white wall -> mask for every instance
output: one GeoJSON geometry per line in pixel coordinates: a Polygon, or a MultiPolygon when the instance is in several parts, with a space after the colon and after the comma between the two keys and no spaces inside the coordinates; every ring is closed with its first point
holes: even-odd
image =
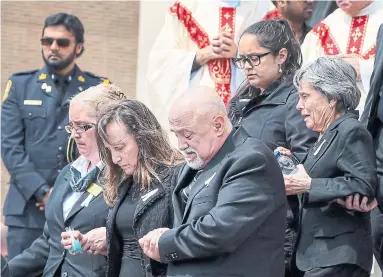
{"type": "MultiPolygon", "coordinates": [[[[148,94],[148,90],[146,81],[146,77],[148,61],[148,56],[154,42],[156,38],[164,23],[165,14],[170,6],[174,1],[173,0],[155,1],[145,1],[140,1],[140,13],[139,28],[138,51],[137,69],[136,92],[136,96],[138,100],[149,99],[145,96],[148,94]]],[[[150,107],[150,103],[144,103],[147,105],[150,107]]]]}

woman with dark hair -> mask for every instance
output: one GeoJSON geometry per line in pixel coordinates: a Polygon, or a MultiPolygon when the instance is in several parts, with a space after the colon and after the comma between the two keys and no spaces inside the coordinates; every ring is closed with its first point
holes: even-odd
{"type": "MultiPolygon", "coordinates": [[[[263,141],[273,150],[279,147],[290,148],[295,155],[294,159],[298,163],[306,154],[310,146],[314,144],[317,138],[317,134],[306,127],[304,121],[295,107],[298,102],[298,96],[297,91],[292,82],[295,71],[301,67],[301,54],[300,47],[287,21],[279,19],[259,22],[252,25],[245,30],[239,42],[238,55],[233,61],[237,67],[244,70],[247,80],[242,84],[237,93],[230,102],[229,115],[234,127],[242,126],[250,135],[263,141]]],[[[290,276],[294,270],[291,266],[295,242],[297,234],[299,203],[296,195],[288,197],[289,208],[287,215],[287,223],[285,247],[286,276],[290,276]]]]}
{"type": "MultiPolygon", "coordinates": [[[[75,231],[74,235],[88,254],[103,253],[107,256],[107,262],[106,277],[113,277],[124,276],[139,277],[166,276],[167,266],[144,256],[137,240],[153,230],[161,227],[172,228],[173,214],[171,196],[173,188],[173,180],[176,176],[179,168],[177,165],[184,161],[180,153],[171,147],[167,136],[150,110],[141,102],[134,100],[124,100],[118,103],[104,106],[98,115],[97,132],[97,144],[100,151],[101,160],[105,163],[103,178],[104,184],[103,190],[105,201],[110,208],[107,219],[106,229],[95,230],[92,238],[75,231]],[[106,253],[102,249],[107,249],[106,253]]],[[[66,249],[71,249],[72,244],[65,244],[66,249]]]]}
{"type": "Polygon", "coordinates": [[[166,266],[144,256],[137,240],[156,228],[164,227],[171,228],[173,215],[171,205],[172,177],[176,175],[177,165],[183,160],[179,153],[171,147],[167,137],[157,120],[148,108],[140,102],[135,100],[126,100],[108,110],[98,121],[98,142],[102,160],[106,163],[105,176],[104,195],[106,202],[111,208],[108,216],[106,228],[107,232],[108,260],[107,277],[126,276],[134,277],[153,276],[166,276],[166,266]]]}

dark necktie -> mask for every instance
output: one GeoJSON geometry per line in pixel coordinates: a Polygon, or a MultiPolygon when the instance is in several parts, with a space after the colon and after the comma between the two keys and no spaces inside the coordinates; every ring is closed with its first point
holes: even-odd
{"type": "Polygon", "coordinates": [[[191,191],[193,186],[196,182],[196,181],[202,172],[202,170],[199,170],[195,175],[191,183],[186,187],[181,190],[181,195],[182,201],[186,204],[189,198],[190,194],[191,191]]]}

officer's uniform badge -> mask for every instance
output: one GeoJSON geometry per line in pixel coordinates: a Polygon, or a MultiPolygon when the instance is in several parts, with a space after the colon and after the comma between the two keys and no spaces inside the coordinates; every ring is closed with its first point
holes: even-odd
{"type": "Polygon", "coordinates": [[[9,94],[10,90],[12,86],[12,81],[10,80],[8,80],[5,91],[3,97],[2,101],[3,100],[4,102],[7,98],[9,94]]]}
{"type": "Polygon", "coordinates": [[[46,93],[50,93],[52,91],[52,87],[48,85],[46,84],[48,83],[43,83],[43,86],[42,84],[41,89],[45,91],[46,93]]]}
{"type": "Polygon", "coordinates": [[[47,74],[43,73],[41,73],[38,78],[38,80],[45,80],[47,78],[47,74]]]}
{"type": "Polygon", "coordinates": [[[78,77],[78,81],[79,81],[83,83],[85,82],[85,80],[83,76],[79,75],[78,77]]]}

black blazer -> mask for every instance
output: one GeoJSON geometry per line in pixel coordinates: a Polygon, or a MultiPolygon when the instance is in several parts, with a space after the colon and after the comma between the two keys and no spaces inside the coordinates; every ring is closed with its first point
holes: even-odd
{"type": "MultiPolygon", "coordinates": [[[[374,69],[371,77],[370,88],[366,101],[365,109],[360,120],[365,125],[372,135],[375,140],[379,141],[378,132],[379,128],[383,128],[383,102],[382,98],[383,92],[383,25],[381,25],[378,34],[376,44],[376,56],[374,65],[374,69]],[[378,117],[378,112],[380,115],[380,120],[378,117]]],[[[381,155],[377,155],[377,161],[379,184],[377,191],[377,199],[379,203],[379,208],[383,213],[383,167],[382,169],[383,161],[381,155]]],[[[378,152],[383,150],[377,149],[378,152]]]]}
{"type": "MultiPolygon", "coordinates": [[[[133,222],[133,226],[134,232],[138,239],[142,237],[152,230],[163,227],[171,228],[173,223],[173,211],[171,201],[171,194],[173,190],[175,179],[181,166],[169,168],[165,167],[159,173],[161,182],[154,180],[151,186],[151,190],[142,194],[153,193],[149,198],[144,201],[140,198],[135,211],[133,222]]],[[[127,179],[120,185],[117,202],[110,210],[108,216],[106,228],[107,232],[108,259],[107,266],[107,277],[112,277],[119,276],[120,272],[122,255],[122,243],[120,238],[116,232],[116,216],[119,208],[127,196],[132,183],[132,179],[127,179]]],[[[159,263],[144,256],[141,248],[139,248],[142,259],[142,264],[143,276],[149,277],[154,276],[166,276],[166,264],[159,263]]]]}
{"type": "Polygon", "coordinates": [[[333,200],[340,198],[345,198],[350,195],[358,194],[373,199],[377,185],[375,154],[371,136],[363,125],[359,122],[357,113],[347,112],[332,123],[309,153],[303,164],[308,174],[312,179],[309,192],[304,194],[300,233],[300,238],[298,243],[296,260],[298,268],[304,272],[316,267],[326,267],[341,264],[355,264],[370,272],[372,264],[372,248],[370,220],[370,214],[347,210],[333,200]]]}
{"type": "Polygon", "coordinates": [[[244,129],[240,128],[235,134],[229,136],[223,146],[210,162],[205,167],[192,188],[185,209],[179,197],[181,189],[191,183],[196,171],[185,165],[179,175],[176,187],[172,197],[175,216],[174,228],[162,235],[159,241],[159,248],[161,261],[168,262],[168,276],[186,276],[190,277],[213,276],[226,277],[231,276],[252,277],[256,276],[269,277],[284,277],[284,256],[283,249],[285,233],[286,215],[286,194],[282,175],[272,151],[262,142],[249,136],[244,129]]]}
{"type": "Polygon", "coordinates": [[[362,115],[360,120],[374,136],[375,132],[380,124],[382,124],[377,117],[377,111],[379,102],[381,97],[383,93],[383,25],[381,25],[378,32],[376,44],[376,53],[374,65],[374,69],[372,74],[370,84],[370,89],[366,101],[365,107],[362,115]]]}
{"type": "Polygon", "coordinates": [[[61,172],[56,181],[52,192],[48,200],[46,208],[46,216],[47,220],[45,224],[43,233],[39,238],[34,241],[32,245],[21,254],[9,261],[9,268],[13,277],[21,276],[19,277],[34,276],[43,273],[43,276],[53,276],[60,267],[62,273],[67,272],[67,277],[104,277],[106,270],[106,260],[105,256],[99,255],[91,255],[83,254],[71,255],[64,248],[61,243],[61,233],[69,226],[79,231],[84,234],[93,229],[105,226],[108,209],[102,193],[92,199],[87,207],[81,206],[84,200],[91,194],[84,192],[72,208],[65,221],[63,215],[63,203],[67,195],[73,191],[69,183],[71,178],[70,165],[67,165],[61,172]]]}

